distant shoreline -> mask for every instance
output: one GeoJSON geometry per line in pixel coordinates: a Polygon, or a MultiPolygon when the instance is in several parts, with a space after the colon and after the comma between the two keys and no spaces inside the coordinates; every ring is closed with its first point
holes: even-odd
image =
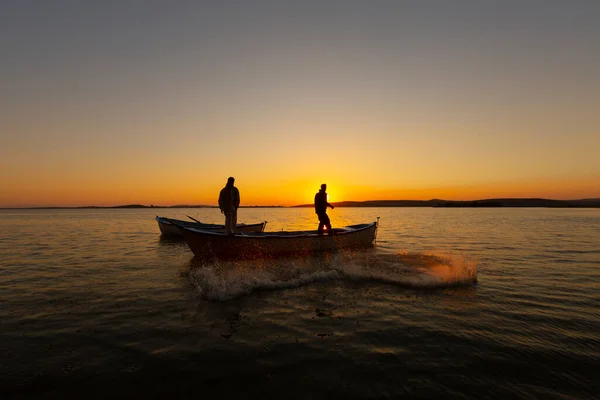
{"type": "MultiPolygon", "coordinates": [[[[532,207],[555,208],[600,208],[600,198],[572,200],[559,200],[532,198],[500,198],[498,199],[466,200],[443,200],[439,199],[425,200],[379,200],[357,201],[344,201],[332,204],[336,207],[446,207],[451,208],[506,207],[532,207]]],[[[314,207],[311,203],[293,207],[314,207]]]]}
{"type": "MultiPolygon", "coordinates": [[[[498,198],[496,199],[488,199],[461,201],[436,199],[428,200],[383,200],[357,201],[349,201],[337,202],[331,203],[336,207],[445,207],[452,208],[505,207],[522,208],[531,207],[554,208],[600,208],[600,198],[596,198],[572,200],[559,200],[535,198],[498,198]]],[[[108,206],[84,206],[70,207],[52,206],[30,207],[0,207],[0,209],[8,210],[19,209],[27,210],[36,209],[161,209],[184,208],[218,208],[218,206],[204,205],[184,205],[162,206],[135,204],[130,205],[108,206]]],[[[293,208],[314,207],[313,203],[291,206],[277,206],[273,205],[263,206],[242,206],[239,208],[293,208]]]]}
{"type": "MultiPolygon", "coordinates": [[[[180,205],[168,206],[140,205],[135,204],[135,205],[104,206],[44,206],[22,207],[0,207],[0,210],[17,210],[50,209],[160,209],[183,208],[218,208],[218,206],[200,205],[180,205]]],[[[257,206],[240,206],[240,208],[285,208],[285,206],[257,206]]]]}
{"type": "MultiPolygon", "coordinates": [[[[429,200],[377,200],[357,202],[351,201],[347,201],[336,203],[331,203],[336,207],[438,207],[456,208],[501,207],[517,207],[521,208],[532,207],[555,208],[600,208],[600,198],[583,199],[573,200],[559,200],[535,198],[496,198],[494,199],[468,200],[464,201],[435,199],[429,200]]],[[[312,204],[297,205],[293,207],[313,207],[312,204]]]]}

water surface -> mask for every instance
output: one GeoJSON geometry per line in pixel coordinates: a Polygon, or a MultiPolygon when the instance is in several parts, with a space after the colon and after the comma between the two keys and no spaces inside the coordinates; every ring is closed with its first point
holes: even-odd
{"type": "MultiPolygon", "coordinates": [[[[329,213],[334,227],[382,219],[374,249],[266,261],[205,263],[196,261],[184,242],[161,239],[154,214],[183,219],[187,214],[202,221],[220,223],[223,216],[215,209],[0,210],[0,392],[12,397],[62,398],[70,394],[89,397],[126,396],[196,396],[209,393],[240,398],[263,397],[309,398],[355,397],[484,398],[595,398],[600,388],[596,376],[600,361],[600,209],[337,208],[329,213]]],[[[316,228],[316,219],[312,209],[240,209],[239,220],[250,223],[268,220],[267,230],[316,228]]]]}

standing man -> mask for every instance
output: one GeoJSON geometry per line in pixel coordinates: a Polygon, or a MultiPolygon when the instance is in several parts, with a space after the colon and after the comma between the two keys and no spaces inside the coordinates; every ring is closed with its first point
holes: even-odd
{"type": "Polygon", "coordinates": [[[326,184],[322,184],[320,190],[316,194],[314,199],[315,211],[318,216],[319,222],[318,231],[321,236],[323,233],[323,227],[326,227],[329,235],[333,235],[333,231],[331,225],[330,220],[327,214],[327,207],[331,207],[331,209],[334,209],[334,206],[327,202],[326,184]]]}
{"type": "Polygon", "coordinates": [[[225,214],[225,230],[228,235],[233,235],[235,227],[237,223],[237,212],[240,202],[239,190],[234,185],[235,178],[229,176],[226,186],[220,191],[219,200],[219,207],[222,213],[225,214]]]}

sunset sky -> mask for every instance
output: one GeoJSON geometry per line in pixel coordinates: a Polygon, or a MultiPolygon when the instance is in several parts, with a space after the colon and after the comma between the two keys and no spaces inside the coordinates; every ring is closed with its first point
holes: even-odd
{"type": "Polygon", "coordinates": [[[503,1],[390,0],[216,1],[47,1],[11,0],[0,3],[0,207],[33,206],[217,204],[218,192],[233,175],[244,205],[291,205],[311,202],[321,183],[327,182],[331,201],[390,199],[475,199],[495,197],[539,197],[565,199],[600,197],[600,1],[509,0],[503,1]]]}

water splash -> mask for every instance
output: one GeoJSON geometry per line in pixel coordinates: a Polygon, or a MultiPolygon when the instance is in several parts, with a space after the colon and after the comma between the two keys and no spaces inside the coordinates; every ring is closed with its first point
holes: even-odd
{"type": "Polygon", "coordinates": [[[372,251],[365,252],[340,252],[333,254],[325,253],[311,257],[297,258],[285,258],[272,260],[197,262],[193,261],[190,267],[189,279],[203,297],[208,300],[226,300],[248,294],[258,290],[272,290],[292,288],[308,285],[312,283],[340,279],[347,279],[355,281],[380,282],[414,288],[440,288],[461,285],[471,285],[477,282],[477,263],[464,257],[448,254],[403,253],[393,254],[382,254],[372,251]]]}
{"type": "Polygon", "coordinates": [[[472,284],[477,283],[477,263],[464,257],[450,254],[414,253],[380,254],[366,254],[355,254],[340,266],[345,276],[355,280],[370,280],[411,287],[422,288],[433,288],[472,284]]]}

